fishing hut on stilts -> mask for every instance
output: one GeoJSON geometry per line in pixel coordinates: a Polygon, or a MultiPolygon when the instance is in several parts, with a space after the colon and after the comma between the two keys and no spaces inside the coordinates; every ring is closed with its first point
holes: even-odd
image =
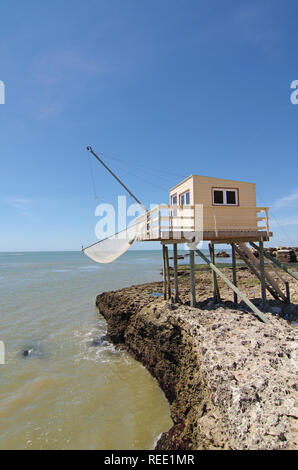
{"type": "MultiPolygon", "coordinates": [[[[160,242],[162,246],[163,266],[163,291],[164,299],[179,303],[178,260],[178,246],[187,244],[189,251],[189,269],[190,305],[196,308],[195,269],[195,256],[199,256],[210,267],[212,274],[214,299],[220,301],[218,278],[221,278],[226,285],[233,290],[235,305],[241,298],[262,322],[268,322],[265,314],[240,291],[237,285],[237,257],[242,260],[261,283],[262,303],[263,311],[267,304],[267,290],[276,300],[290,303],[289,284],[277,273],[284,285],[283,289],[271,274],[272,268],[281,268],[298,280],[298,276],[264,251],[264,242],[268,242],[272,234],[269,228],[269,208],[256,206],[256,189],[253,183],[234,181],[196,175],[191,175],[169,191],[169,205],[159,205],[148,211],[143,205],[144,213],[136,219],[134,230],[130,228],[125,240],[119,233],[115,235],[112,242],[108,238],[84,249],[85,254],[97,262],[109,262],[124,253],[134,241],[144,242],[151,241],[160,242]],[[229,244],[232,250],[232,281],[215,265],[215,244],[229,244]],[[197,245],[202,241],[209,241],[209,259],[197,245]],[[173,280],[171,276],[168,248],[171,244],[173,249],[173,280]],[[265,259],[271,263],[270,271],[266,268],[265,259]]],[[[115,174],[111,171],[92,149],[87,149],[98,159],[138,203],[140,202],[115,174]]]]}

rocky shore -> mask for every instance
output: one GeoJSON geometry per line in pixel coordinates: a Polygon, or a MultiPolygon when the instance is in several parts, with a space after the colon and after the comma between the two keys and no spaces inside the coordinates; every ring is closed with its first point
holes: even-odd
{"type": "MultiPolygon", "coordinates": [[[[297,263],[298,247],[265,247],[264,252],[270,255],[275,258],[276,258],[276,260],[282,263],[297,263]]],[[[259,257],[259,254],[257,250],[253,250],[255,257],[259,257]]]]}
{"type": "MultiPolygon", "coordinates": [[[[173,304],[155,295],[162,292],[162,283],[152,283],[101,294],[96,298],[96,304],[107,323],[107,338],[119,347],[124,348],[143,364],[158,381],[170,404],[173,423],[172,428],[161,436],[155,448],[162,450],[189,449],[296,449],[298,445],[296,422],[298,413],[295,403],[297,396],[296,370],[297,358],[297,331],[294,324],[288,321],[298,317],[297,301],[298,297],[297,281],[289,277],[293,305],[282,305],[271,299],[268,305],[267,314],[270,320],[268,324],[261,323],[243,304],[236,305],[232,302],[233,294],[220,283],[222,301],[216,304],[211,297],[211,272],[196,272],[197,308],[192,308],[188,305],[189,279],[187,275],[179,276],[180,304],[173,304]]],[[[256,303],[260,303],[260,289],[258,281],[251,276],[246,268],[240,268],[239,273],[239,287],[256,303]]],[[[231,277],[231,269],[225,268],[225,273],[231,277]]]]}

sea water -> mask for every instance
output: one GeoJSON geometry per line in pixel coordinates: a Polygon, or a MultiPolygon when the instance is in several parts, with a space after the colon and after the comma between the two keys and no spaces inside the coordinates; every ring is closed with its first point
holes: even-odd
{"type": "MultiPolygon", "coordinates": [[[[93,262],[80,252],[0,253],[0,340],[5,344],[5,365],[0,365],[0,449],[152,449],[158,436],[171,427],[169,406],[157,383],[141,364],[132,359],[127,353],[118,351],[104,339],[106,324],[95,307],[96,294],[136,284],[161,280],[162,258],[161,251],[130,251],[111,264],[100,265],[93,262]],[[30,352],[27,358],[22,354],[25,350],[30,352]]],[[[179,262],[188,263],[188,258],[179,262]]]]}
{"type": "Polygon", "coordinates": [[[105,341],[106,325],[95,307],[95,298],[99,293],[139,283],[160,280],[161,260],[160,252],[152,251],[143,252],[131,251],[109,265],[95,264],[80,252],[15,253],[0,253],[0,340],[5,344],[5,365],[0,365],[0,449],[151,449],[157,437],[171,426],[169,406],[157,383],[140,363],[136,362],[126,353],[115,350],[114,346],[105,341]],[[31,353],[26,357],[21,353],[28,349],[31,353]]]}

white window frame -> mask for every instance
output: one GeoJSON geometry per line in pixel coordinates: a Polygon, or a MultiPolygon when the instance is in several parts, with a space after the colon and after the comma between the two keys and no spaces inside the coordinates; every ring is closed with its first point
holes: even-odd
{"type": "Polygon", "coordinates": [[[185,207],[189,206],[190,204],[190,191],[189,189],[185,191],[179,195],[179,205],[185,207]],[[189,204],[185,204],[187,203],[183,204],[185,205],[181,204],[181,199],[183,195],[185,199],[186,202],[186,196],[187,192],[189,195],[189,204]]]}
{"type": "MultiPolygon", "coordinates": [[[[179,194],[175,193],[171,195],[171,205],[173,206],[177,206],[178,204],[178,195],[179,194]],[[176,198],[176,202],[174,205],[173,199],[176,198]]],[[[172,212],[172,216],[176,217],[177,215],[177,209],[174,209],[172,212]]]]}
{"type": "Polygon", "coordinates": [[[234,207],[239,206],[239,201],[238,188],[212,188],[212,204],[215,206],[229,206],[234,207]],[[214,200],[214,192],[217,191],[222,191],[223,193],[223,203],[215,203],[214,200]],[[227,192],[234,192],[236,196],[236,202],[235,204],[227,203],[227,192]]]}
{"type": "Polygon", "coordinates": [[[175,193],[171,195],[171,205],[178,205],[178,197],[177,193],[175,193]],[[174,204],[173,200],[176,196],[176,203],[174,204]]]}

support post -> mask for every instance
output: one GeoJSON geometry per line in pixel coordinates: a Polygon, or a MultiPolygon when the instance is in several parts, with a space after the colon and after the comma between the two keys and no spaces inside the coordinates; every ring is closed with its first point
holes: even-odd
{"type": "MultiPolygon", "coordinates": [[[[232,243],[232,260],[233,278],[233,283],[236,288],[237,286],[237,273],[236,268],[237,264],[236,259],[235,245],[236,244],[232,243]]],[[[234,303],[237,304],[238,302],[238,297],[236,292],[234,290],[234,303]]]]}
{"type": "Polygon", "coordinates": [[[178,254],[177,243],[174,243],[173,248],[174,267],[174,301],[176,304],[179,300],[178,283],[178,254]]]}
{"type": "Polygon", "coordinates": [[[163,243],[162,247],[163,257],[163,290],[164,300],[168,299],[167,298],[167,282],[166,265],[166,247],[163,243]]]}
{"type": "Polygon", "coordinates": [[[167,296],[170,301],[171,297],[171,288],[170,277],[169,260],[168,252],[168,248],[166,245],[165,249],[165,253],[166,269],[166,277],[167,283],[166,281],[167,287],[166,285],[167,292],[167,296]]]}
{"type": "Polygon", "coordinates": [[[289,304],[291,303],[290,294],[290,289],[289,282],[287,281],[285,281],[286,291],[287,299],[287,303],[289,304]]]}
{"type": "Polygon", "coordinates": [[[265,270],[264,259],[264,243],[265,242],[261,241],[259,243],[259,249],[260,265],[261,285],[262,300],[262,304],[263,308],[266,308],[267,304],[266,289],[265,270]]]}
{"type": "MultiPolygon", "coordinates": [[[[214,300],[216,301],[220,301],[220,295],[217,278],[216,272],[212,270],[213,291],[214,300]]],[[[209,245],[209,249],[211,261],[215,266],[215,260],[214,243],[211,242],[209,245]]]]}
{"type": "Polygon", "coordinates": [[[195,285],[195,275],[194,258],[194,254],[195,256],[194,250],[190,250],[190,306],[195,308],[196,304],[195,285]]]}

